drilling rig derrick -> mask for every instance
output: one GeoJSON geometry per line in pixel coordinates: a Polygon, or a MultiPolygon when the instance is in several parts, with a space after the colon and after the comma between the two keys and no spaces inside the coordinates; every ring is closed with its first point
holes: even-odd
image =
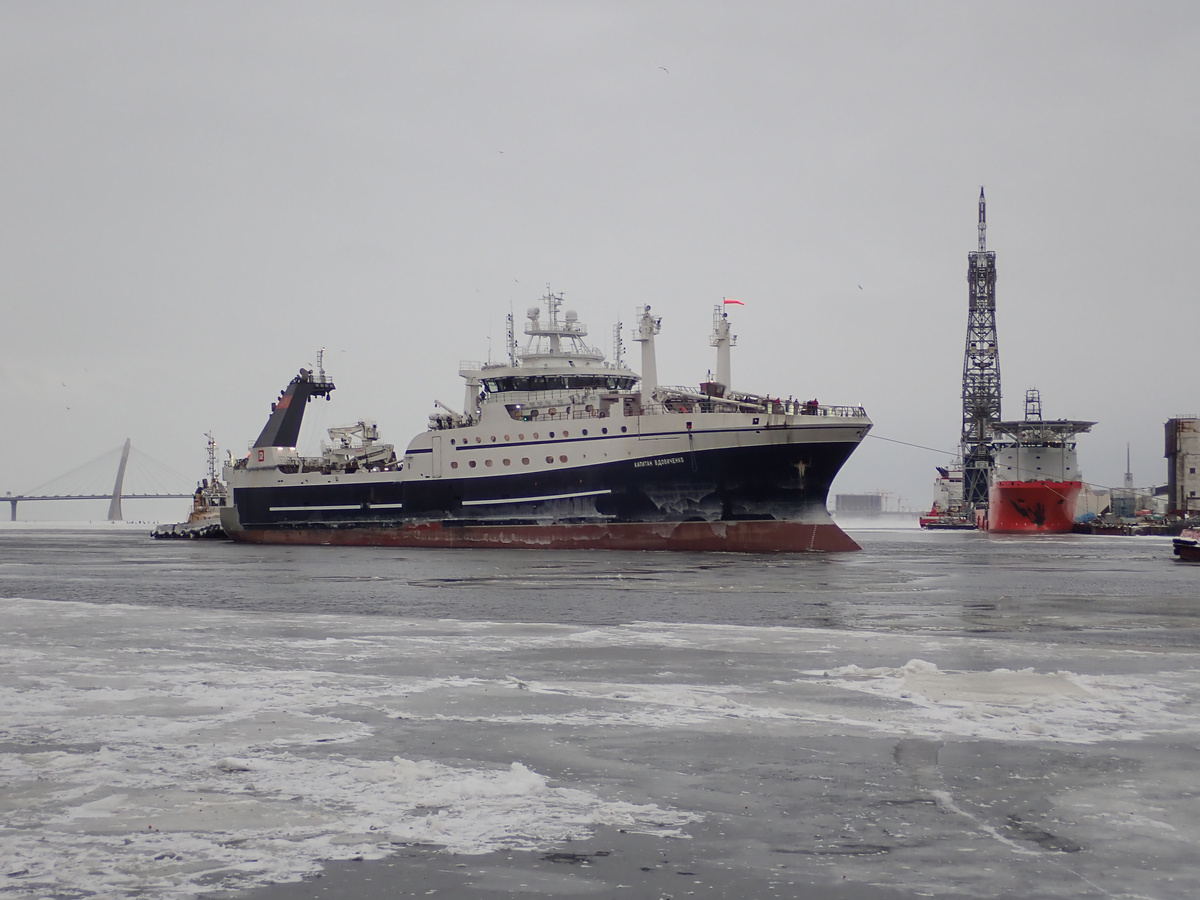
{"type": "Polygon", "coordinates": [[[996,276],[995,251],[986,251],[986,217],[984,192],[982,186],[979,199],[978,251],[968,253],[969,308],[963,369],[963,415],[961,445],[963,464],[963,497],[965,504],[986,505],[988,497],[988,473],[994,462],[992,425],[1000,421],[1001,385],[995,311],[995,290],[996,276]]]}

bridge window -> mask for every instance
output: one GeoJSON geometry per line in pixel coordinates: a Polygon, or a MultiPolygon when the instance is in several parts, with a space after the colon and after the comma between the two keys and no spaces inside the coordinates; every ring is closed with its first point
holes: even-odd
{"type": "Polygon", "coordinates": [[[633,378],[603,374],[578,373],[570,375],[550,375],[510,376],[485,380],[481,383],[487,393],[552,391],[572,389],[595,390],[630,390],[635,382],[633,378]]]}

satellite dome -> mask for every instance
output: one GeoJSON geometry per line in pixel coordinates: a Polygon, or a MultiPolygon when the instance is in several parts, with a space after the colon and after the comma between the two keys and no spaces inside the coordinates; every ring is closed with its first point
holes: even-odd
{"type": "Polygon", "coordinates": [[[578,314],[576,310],[567,310],[565,314],[565,320],[568,324],[572,324],[578,321],[578,314]]]}
{"type": "Polygon", "coordinates": [[[540,310],[538,306],[533,306],[528,309],[527,314],[528,318],[535,320],[539,318],[540,310]]]}

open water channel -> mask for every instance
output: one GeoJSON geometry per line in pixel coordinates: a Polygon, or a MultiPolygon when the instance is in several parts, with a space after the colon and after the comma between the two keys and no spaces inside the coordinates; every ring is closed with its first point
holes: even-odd
{"type": "Polygon", "coordinates": [[[18,524],[0,526],[0,898],[193,897],[293,900],[321,897],[899,898],[903,897],[1194,898],[1200,872],[1200,567],[1174,562],[1168,538],[1082,537],[1016,538],[897,529],[855,531],[862,553],[806,556],[268,547],[151,541],[143,529],[115,526],[74,529],[18,524]]]}

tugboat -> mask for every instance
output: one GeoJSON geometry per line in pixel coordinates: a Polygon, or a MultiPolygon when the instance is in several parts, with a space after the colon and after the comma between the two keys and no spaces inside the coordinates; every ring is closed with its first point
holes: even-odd
{"type": "Polygon", "coordinates": [[[512,315],[508,320],[508,360],[504,363],[464,363],[459,370],[466,384],[461,412],[438,400],[426,431],[414,437],[399,459],[364,430],[360,447],[327,447],[320,457],[302,457],[295,448],[306,403],[335,390],[319,359],[316,373],[304,368],[285,388],[248,456],[224,468],[233,501],[222,509],[223,528],[234,540],[263,543],[414,546],[775,552],[857,550],[859,546],[833,522],[825,506],[831,481],[872,426],[863,408],[740,392],[730,384],[730,349],[735,343],[724,302],[715,309],[712,344],[717,350],[717,372],[696,388],[659,385],[653,344],[662,322],[646,305],[640,311],[633,339],[642,345],[640,375],[625,365],[618,323],[614,362],[586,342],[587,330],[573,309],[561,314],[563,295],[550,293],[527,312],[526,347],[518,351],[512,315]]]}
{"type": "Polygon", "coordinates": [[[1195,562],[1200,562],[1200,528],[1188,528],[1181,531],[1180,536],[1173,538],[1173,554],[1182,561],[1195,562]]]}
{"type": "Polygon", "coordinates": [[[208,476],[199,483],[193,497],[193,506],[186,523],[158,524],[151,534],[155,539],[225,539],[226,535],[221,525],[220,510],[230,501],[227,486],[217,477],[216,462],[216,444],[212,434],[207,433],[208,476]]]}
{"type": "Polygon", "coordinates": [[[929,512],[919,518],[919,527],[930,530],[976,530],[976,524],[963,498],[963,469],[961,461],[957,459],[947,467],[937,466],[938,475],[934,484],[934,501],[929,512]]]}

